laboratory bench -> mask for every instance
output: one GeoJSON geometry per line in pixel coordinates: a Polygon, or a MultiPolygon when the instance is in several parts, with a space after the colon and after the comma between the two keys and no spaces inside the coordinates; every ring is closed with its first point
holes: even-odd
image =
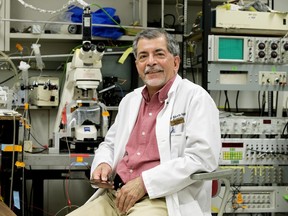
{"type": "Polygon", "coordinates": [[[83,180],[88,182],[90,177],[90,166],[93,160],[94,154],[68,154],[63,153],[55,154],[49,154],[48,150],[38,154],[24,153],[23,160],[25,164],[25,180],[32,180],[33,189],[32,192],[33,201],[32,205],[38,207],[33,210],[33,215],[43,215],[43,211],[40,209],[44,209],[44,181],[47,180],[78,180],[83,180]]]}

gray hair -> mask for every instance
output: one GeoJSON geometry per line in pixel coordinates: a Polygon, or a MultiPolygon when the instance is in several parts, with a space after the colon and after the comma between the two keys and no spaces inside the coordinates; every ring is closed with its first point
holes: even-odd
{"type": "Polygon", "coordinates": [[[163,36],[166,38],[167,44],[167,48],[170,53],[174,56],[180,56],[180,50],[179,45],[177,41],[174,37],[174,36],[168,33],[163,29],[147,29],[138,33],[135,38],[133,42],[133,53],[135,58],[137,58],[137,46],[140,39],[153,39],[158,38],[163,36]]]}

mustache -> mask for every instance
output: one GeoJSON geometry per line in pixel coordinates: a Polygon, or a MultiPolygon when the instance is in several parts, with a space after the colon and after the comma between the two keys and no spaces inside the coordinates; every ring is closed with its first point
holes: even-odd
{"type": "Polygon", "coordinates": [[[153,73],[160,72],[164,71],[162,67],[160,66],[155,66],[151,67],[147,66],[144,71],[144,74],[153,73]]]}

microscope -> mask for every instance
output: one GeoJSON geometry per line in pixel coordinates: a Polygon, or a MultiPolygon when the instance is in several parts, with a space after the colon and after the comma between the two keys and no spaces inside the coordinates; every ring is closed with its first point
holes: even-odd
{"type": "Polygon", "coordinates": [[[102,80],[102,75],[100,70],[102,66],[101,60],[104,54],[105,49],[105,45],[102,43],[95,45],[91,43],[91,15],[89,7],[85,7],[83,13],[82,40],[82,46],[75,51],[71,62],[67,64],[65,81],[56,119],[54,130],[54,146],[48,149],[50,154],[70,151],[72,150],[77,153],[93,153],[103,139],[108,129],[108,112],[105,105],[98,100],[97,89],[102,80]]]}

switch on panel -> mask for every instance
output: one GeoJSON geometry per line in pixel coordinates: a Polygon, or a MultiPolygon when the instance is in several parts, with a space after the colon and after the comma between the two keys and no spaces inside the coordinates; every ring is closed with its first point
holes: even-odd
{"type": "Polygon", "coordinates": [[[264,71],[260,71],[259,74],[259,85],[263,85],[278,86],[282,86],[286,85],[287,79],[287,77],[286,72],[274,72],[264,71]]]}

